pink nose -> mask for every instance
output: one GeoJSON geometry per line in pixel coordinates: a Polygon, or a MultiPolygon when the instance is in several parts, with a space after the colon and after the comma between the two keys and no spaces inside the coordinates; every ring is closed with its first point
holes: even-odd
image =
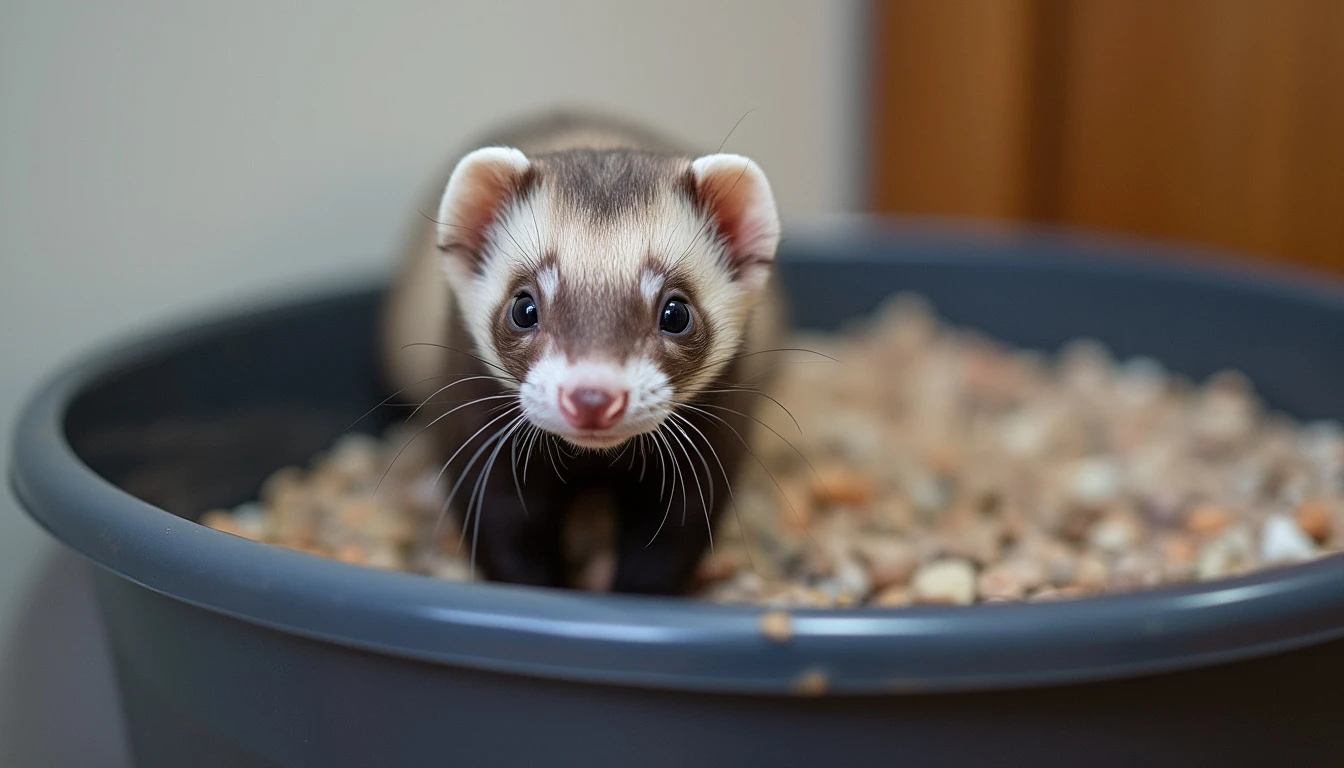
{"type": "Polygon", "coordinates": [[[577,429],[596,430],[608,430],[618,422],[625,411],[628,400],[628,392],[624,390],[615,391],[597,387],[578,387],[571,389],[561,389],[559,393],[559,403],[561,411],[570,425],[577,429]]]}

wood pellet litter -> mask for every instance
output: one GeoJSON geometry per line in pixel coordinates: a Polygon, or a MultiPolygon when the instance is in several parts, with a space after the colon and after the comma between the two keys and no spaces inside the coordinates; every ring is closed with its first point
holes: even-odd
{"type": "MultiPolygon", "coordinates": [[[[1193,580],[1209,580],[1312,559],[1344,549],[1344,432],[1336,422],[1301,423],[1263,408],[1246,378],[1230,370],[1196,384],[1171,374],[1151,358],[1116,361],[1097,343],[1077,340],[1053,356],[1011,349],[973,332],[943,324],[918,297],[898,296],[863,323],[836,334],[797,334],[794,345],[826,354],[840,362],[800,353],[783,357],[770,391],[799,423],[763,398],[757,415],[778,433],[759,427],[749,439],[772,479],[750,458],[715,529],[715,549],[702,562],[692,597],[718,602],[793,607],[907,606],[1073,598],[1193,580]]],[[[434,484],[436,448],[427,436],[412,442],[389,469],[388,462],[417,430],[403,424],[379,438],[348,433],[306,468],[283,467],[265,482],[258,502],[203,514],[202,524],[248,538],[350,563],[460,581],[473,577],[452,514],[438,523],[447,483],[434,484]]],[[[602,526],[588,528],[579,514],[571,541],[576,586],[602,590],[612,570],[602,526]]],[[[763,623],[764,634],[783,643],[791,633],[786,616],[763,623]]]]}

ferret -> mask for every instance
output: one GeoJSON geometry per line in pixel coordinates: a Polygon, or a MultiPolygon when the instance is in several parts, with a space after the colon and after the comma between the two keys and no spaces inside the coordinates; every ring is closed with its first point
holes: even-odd
{"type": "Polygon", "coordinates": [[[687,590],[723,510],[735,504],[730,485],[743,463],[758,388],[768,383],[768,352],[782,326],[784,306],[773,275],[781,225],[770,185],[758,163],[737,154],[694,154],[648,129],[605,116],[565,113],[534,119],[497,133],[457,161],[423,213],[386,300],[381,352],[387,379],[433,428],[460,523],[474,560],[488,579],[527,585],[565,586],[564,517],[576,493],[595,488],[610,494],[616,518],[615,565],[611,591],[670,595],[687,590]]]}

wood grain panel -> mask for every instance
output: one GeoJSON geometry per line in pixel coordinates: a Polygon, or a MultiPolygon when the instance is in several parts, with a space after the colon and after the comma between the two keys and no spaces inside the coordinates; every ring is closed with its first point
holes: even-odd
{"type": "Polygon", "coordinates": [[[1333,0],[891,0],[875,4],[873,207],[879,211],[1027,218],[1226,246],[1314,266],[1344,269],[1344,2],[1333,0]]]}
{"type": "Polygon", "coordinates": [[[1001,217],[1020,215],[1026,210],[1025,166],[1028,161],[1030,95],[1027,91],[1034,49],[1031,44],[1032,0],[959,0],[955,2],[882,2],[875,4],[876,60],[874,75],[872,201],[877,210],[1001,217]]]}
{"type": "Polygon", "coordinates": [[[1344,267],[1344,125],[1340,121],[1344,87],[1339,70],[1344,61],[1343,3],[1302,0],[1181,0],[1174,2],[1085,0],[1071,4],[1061,68],[1067,74],[1061,99],[1058,196],[1054,217],[1067,223],[1112,228],[1228,246],[1323,266],[1344,267]]]}

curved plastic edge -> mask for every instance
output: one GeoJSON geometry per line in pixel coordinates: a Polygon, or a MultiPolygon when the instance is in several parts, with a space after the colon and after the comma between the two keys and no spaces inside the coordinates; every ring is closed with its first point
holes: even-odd
{"type": "MultiPolygon", "coordinates": [[[[25,408],[15,435],[11,485],[29,514],[56,537],[102,567],[155,592],[210,610],[282,631],[378,653],[494,671],[576,681],[724,693],[789,694],[800,675],[821,673],[831,694],[875,694],[1002,689],[1092,681],[1204,666],[1279,652],[1344,636],[1344,556],[1228,580],[1066,602],[951,608],[794,610],[790,642],[772,643],[758,628],[763,608],[712,606],[676,599],[592,595],[497,585],[445,583],[425,577],[360,568],[259,544],[205,528],[148,505],[103,480],[73,455],[61,423],[70,400],[89,383],[158,351],[288,310],[291,306],[234,317],[120,347],[55,375],[25,408]]],[[[1192,270],[1202,279],[1246,280],[1250,277],[1207,274],[1195,267],[1152,266],[1168,274],[1192,270]]],[[[1310,285],[1282,286],[1338,304],[1338,295],[1310,285]]],[[[1092,269],[1096,264],[1071,262],[1070,269],[1092,269]]],[[[1258,274],[1257,288],[1272,290],[1258,274]]]]}

